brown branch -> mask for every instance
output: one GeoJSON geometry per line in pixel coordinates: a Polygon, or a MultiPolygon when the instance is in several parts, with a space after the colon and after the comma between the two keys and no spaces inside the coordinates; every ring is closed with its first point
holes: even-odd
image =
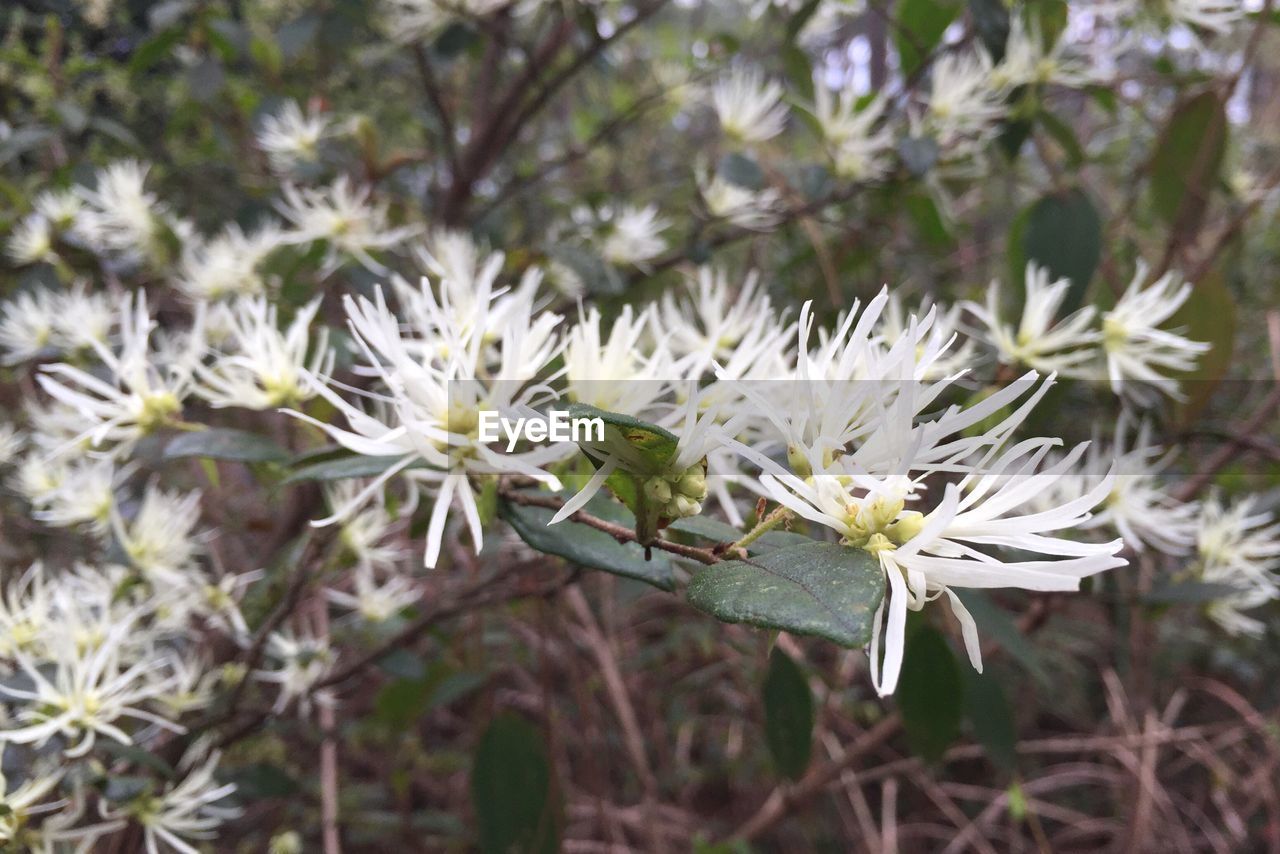
{"type": "Polygon", "coordinates": [[[441,126],[441,134],[444,151],[450,165],[451,173],[456,174],[459,166],[458,153],[456,145],[455,126],[452,115],[444,102],[442,90],[424,46],[417,43],[412,50],[425,93],[436,114],[441,126]]]}
{"type": "MultiPolygon", "coordinates": [[[[638,542],[635,531],[625,526],[604,520],[580,510],[569,516],[567,520],[583,524],[609,534],[621,543],[638,542]]],[[[661,539],[657,539],[648,546],[665,551],[709,565],[721,562],[724,558],[716,550],[699,548],[661,539]]],[[[555,497],[528,493],[502,488],[499,494],[503,499],[515,504],[558,510],[564,506],[564,502],[555,497]]]]}
{"type": "Polygon", "coordinates": [[[1208,459],[1202,468],[1188,478],[1173,495],[1177,500],[1185,502],[1191,500],[1212,481],[1215,476],[1232,462],[1247,446],[1244,437],[1252,436],[1261,432],[1280,407],[1280,384],[1277,384],[1248,419],[1235,431],[1235,437],[1217,449],[1208,459]]]}

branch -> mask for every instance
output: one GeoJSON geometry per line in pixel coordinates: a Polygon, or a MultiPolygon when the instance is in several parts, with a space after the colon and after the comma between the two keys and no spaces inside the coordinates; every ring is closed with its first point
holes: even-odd
{"type": "Polygon", "coordinates": [[[444,150],[450,165],[451,173],[456,175],[459,166],[454,124],[452,116],[445,104],[441,90],[425,48],[422,44],[415,44],[413,52],[415,60],[425,93],[439,119],[444,150]]]}
{"type": "MultiPolygon", "coordinates": [[[[727,559],[720,550],[699,548],[661,539],[651,542],[648,547],[665,551],[709,565],[715,564],[727,559]]],[[[625,526],[604,520],[580,510],[569,516],[568,520],[586,525],[609,534],[621,543],[638,542],[635,531],[625,526]]],[[[564,502],[554,497],[519,492],[503,487],[498,493],[503,499],[515,504],[558,510],[564,506],[564,502]]]]}

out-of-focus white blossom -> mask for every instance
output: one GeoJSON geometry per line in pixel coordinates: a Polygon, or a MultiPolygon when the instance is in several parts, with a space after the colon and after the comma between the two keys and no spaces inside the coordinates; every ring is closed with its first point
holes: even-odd
{"type": "Polygon", "coordinates": [[[371,569],[366,564],[355,571],[353,581],[353,592],[327,588],[325,595],[328,600],[341,607],[355,612],[364,620],[375,623],[385,622],[421,600],[421,593],[416,584],[408,577],[394,575],[381,582],[376,579],[371,569]]]}
{"type": "Polygon", "coordinates": [[[216,805],[236,790],[235,784],[217,784],[214,775],[221,757],[215,752],[177,783],[168,785],[158,796],[146,793],[117,807],[102,806],[102,816],[107,819],[130,819],[142,825],[146,854],[160,854],[163,844],[182,854],[198,854],[199,849],[192,843],[216,838],[215,830],[219,825],[241,813],[239,808],[216,805]]]}
{"type": "Polygon", "coordinates": [[[248,235],[238,225],[232,224],[210,240],[192,240],[184,248],[175,285],[193,300],[215,300],[235,295],[259,295],[267,288],[259,268],[269,255],[285,242],[283,233],[275,223],[267,223],[248,235]]]}
{"type": "Polygon", "coordinates": [[[1031,16],[1031,23],[1021,14],[1010,15],[1010,28],[1004,58],[991,72],[993,85],[998,90],[1010,89],[1025,85],[1048,84],[1077,88],[1099,81],[1097,70],[1084,58],[1070,55],[1068,41],[1060,36],[1051,47],[1046,48],[1038,17],[1031,16]]]}
{"type": "Polygon", "coordinates": [[[785,128],[789,110],[783,100],[784,90],[777,81],[767,80],[758,67],[739,66],[715,84],[711,91],[712,103],[722,129],[728,136],[749,144],[764,142],[780,134],[785,128]]]}
{"type": "Polygon", "coordinates": [[[1280,598],[1280,524],[1275,523],[1273,514],[1256,510],[1256,498],[1248,496],[1231,505],[1224,504],[1215,494],[1203,503],[1196,543],[1201,564],[1200,577],[1205,582],[1234,588],[1236,592],[1217,598],[1207,609],[1209,616],[1230,633],[1260,637],[1265,631],[1265,622],[1241,613],[1280,598]]]}
{"type": "Polygon", "coordinates": [[[327,328],[322,326],[313,337],[310,330],[321,301],[317,298],[299,309],[286,330],[280,330],[277,307],[263,297],[239,299],[230,309],[228,337],[211,364],[197,366],[195,393],[216,407],[240,407],[259,410],[298,405],[314,396],[311,377],[329,375],[334,357],[327,344],[327,328]]]}
{"type": "Polygon", "coordinates": [[[313,697],[312,691],[316,684],[330,672],[336,660],[327,639],[284,632],[273,632],[268,639],[267,652],[275,668],[256,671],[254,676],[261,681],[279,685],[279,694],[273,709],[280,713],[295,701],[299,701],[299,708],[305,714],[310,708],[312,701],[326,703],[330,699],[322,692],[313,697]]]}
{"type": "Polygon", "coordinates": [[[54,247],[55,232],[46,218],[38,214],[25,217],[11,231],[5,250],[16,265],[25,265],[54,261],[57,257],[54,247]]]}
{"type": "MultiPolygon", "coordinates": [[[[512,0],[381,0],[381,27],[388,36],[400,42],[413,42],[429,38],[437,34],[453,21],[485,17],[514,4],[512,0]]],[[[537,6],[540,0],[520,0],[515,3],[517,11],[531,9],[537,6]]]]}
{"type": "Polygon", "coordinates": [[[111,522],[118,541],[132,564],[149,580],[158,584],[183,586],[190,585],[195,578],[192,569],[192,561],[201,549],[193,533],[200,517],[201,494],[197,491],[183,494],[149,485],[134,516],[126,521],[118,511],[113,511],[111,522]]]}
{"type": "Polygon", "coordinates": [[[605,260],[618,265],[641,265],[662,253],[667,247],[667,242],[660,235],[671,223],[659,214],[657,206],[652,204],[643,207],[625,206],[616,209],[608,208],[600,210],[600,226],[602,233],[600,251],[605,260]]]}
{"type": "Polygon", "coordinates": [[[162,360],[153,354],[151,347],[154,322],[148,311],[145,296],[139,292],[125,295],[120,304],[119,321],[119,345],[113,348],[95,341],[93,349],[106,373],[106,379],[65,362],[46,365],[38,378],[41,387],[55,400],[78,413],[85,420],[81,438],[91,439],[94,445],[115,444],[126,450],[140,437],[174,421],[181,412],[182,402],[190,388],[192,372],[203,348],[197,335],[183,345],[184,352],[162,360]]]}
{"type": "Polygon", "coordinates": [[[290,100],[277,112],[264,117],[256,137],[257,144],[268,156],[274,169],[282,173],[288,173],[303,164],[318,162],[320,156],[320,146],[323,140],[336,132],[330,117],[311,106],[304,112],[297,102],[290,100]]]}
{"type": "Polygon", "coordinates": [[[871,181],[881,178],[891,170],[895,141],[892,129],[883,123],[888,101],[887,96],[879,95],[864,102],[849,91],[843,91],[836,95],[822,85],[816,85],[814,113],[838,175],[852,180],[871,181]]]}
{"type": "Polygon", "coordinates": [[[1006,90],[992,81],[992,64],[989,56],[978,47],[972,51],[944,53],[933,65],[932,84],[924,117],[924,126],[934,134],[939,147],[945,152],[963,149],[966,143],[984,141],[993,137],[1008,109],[1004,102],[1006,90]]]}
{"type": "Polygon", "coordinates": [[[343,255],[350,256],[372,271],[385,274],[388,270],[373,257],[373,252],[396,247],[418,230],[412,226],[392,227],[388,220],[388,203],[372,200],[372,188],[355,186],[345,174],[326,187],[307,188],[286,183],[277,209],[293,228],[283,236],[286,242],[305,244],[323,240],[329,247],[324,269],[331,271],[341,264],[343,255]]]}
{"type": "Polygon", "coordinates": [[[122,160],[98,171],[94,188],[80,187],[78,191],[85,204],[76,222],[76,233],[96,251],[118,255],[130,261],[146,260],[157,251],[167,209],[145,185],[149,167],[133,160],[122,160]]]}
{"type": "Polygon", "coordinates": [[[167,680],[150,678],[148,671],[156,665],[146,659],[126,667],[120,652],[128,647],[125,637],[136,628],[131,620],[111,622],[103,639],[97,644],[77,644],[74,637],[66,634],[46,638],[45,648],[52,661],[22,648],[13,649],[13,657],[20,671],[31,681],[29,688],[0,683],[0,695],[21,702],[13,727],[5,729],[1,738],[9,743],[42,745],[57,734],[72,742],[64,752],[71,758],[87,755],[99,734],[123,744],[133,744],[133,738],[118,724],[126,718],[180,732],[183,728],[144,708],[147,703],[168,688],[167,680]]]}
{"type": "Polygon", "coordinates": [[[56,293],[46,289],[21,292],[3,305],[3,316],[0,320],[0,346],[5,352],[3,363],[10,365],[33,359],[53,343],[59,308],[56,293]]]}
{"type": "Polygon", "coordinates": [[[753,190],[725,179],[719,175],[709,176],[704,173],[698,176],[699,191],[709,213],[715,218],[725,220],[741,228],[756,231],[766,231],[772,229],[780,221],[781,195],[775,188],[753,190]]]}

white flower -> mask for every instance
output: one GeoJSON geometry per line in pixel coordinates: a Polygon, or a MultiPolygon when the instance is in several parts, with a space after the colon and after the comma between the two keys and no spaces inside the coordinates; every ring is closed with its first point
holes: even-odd
{"type": "MultiPolygon", "coordinates": [[[[393,39],[403,42],[420,41],[436,34],[454,20],[485,17],[513,4],[511,0],[382,0],[382,29],[393,39]]],[[[517,4],[517,14],[536,7],[541,0],[525,0],[517,4]]]]}
{"type": "Polygon", "coordinates": [[[646,354],[643,344],[654,326],[656,311],[651,307],[637,314],[625,305],[606,334],[601,330],[602,322],[599,310],[594,306],[584,312],[581,307],[578,322],[567,335],[564,355],[566,390],[569,398],[607,411],[633,415],[641,413],[665,394],[672,367],[670,356],[662,344],[646,354]]]}
{"type": "MultiPolygon", "coordinates": [[[[30,818],[62,807],[66,802],[48,799],[57,787],[63,776],[63,770],[32,769],[15,789],[10,790],[4,774],[0,770],[0,849],[15,843],[30,818]]],[[[0,740],[0,758],[7,746],[0,740]]]]}
{"type": "MultiPolygon", "coordinates": [[[[397,526],[397,517],[392,515],[380,495],[373,503],[342,518],[340,537],[343,544],[356,558],[359,565],[382,570],[392,569],[407,555],[404,549],[388,542],[397,526]]],[[[352,478],[327,484],[325,489],[326,503],[332,513],[353,504],[367,484],[362,480],[352,478]]],[[[406,517],[417,504],[412,504],[401,511],[406,517]]]]}
{"type": "Polygon", "coordinates": [[[59,480],[55,489],[40,499],[41,509],[34,510],[33,517],[47,525],[64,527],[86,524],[92,532],[101,536],[110,530],[111,512],[115,503],[115,489],[129,472],[129,468],[119,472],[111,458],[98,459],[84,458],[70,464],[59,480]]]}
{"type": "Polygon", "coordinates": [[[699,191],[708,211],[714,218],[726,220],[741,228],[757,231],[766,231],[776,226],[780,219],[781,196],[777,189],[752,190],[718,176],[710,177],[703,173],[698,176],[699,191]]]}
{"type": "Polygon", "coordinates": [[[985,307],[971,303],[967,304],[971,312],[982,322],[1001,363],[1010,365],[1023,364],[1044,372],[1055,372],[1076,376],[1084,374],[1083,365],[1094,358],[1096,351],[1093,346],[1100,340],[1100,335],[1089,328],[1097,311],[1088,305],[1059,320],[1058,315],[1071,287],[1071,281],[1065,277],[1051,282],[1048,270],[1029,261],[1026,268],[1023,307],[1020,321],[1016,329],[1001,321],[999,309],[1000,293],[998,284],[993,282],[989,289],[985,307]]]}
{"type": "Polygon", "coordinates": [[[784,90],[778,82],[767,80],[758,68],[740,66],[716,83],[712,91],[712,104],[725,134],[747,143],[761,143],[776,136],[784,130],[788,115],[788,108],[782,101],[784,90]]]}
{"type": "Polygon", "coordinates": [[[1032,16],[1030,26],[1022,15],[1011,15],[1004,58],[992,71],[993,85],[998,89],[1010,89],[1025,85],[1040,84],[1054,84],[1066,87],[1077,88],[1099,81],[1099,74],[1082,58],[1068,56],[1066,50],[1068,41],[1060,36],[1047,50],[1038,17],[1032,16]]]}
{"type": "Polygon", "coordinates": [[[12,365],[35,358],[47,347],[53,343],[59,308],[57,296],[46,288],[33,291],[20,292],[3,306],[3,316],[0,320],[0,345],[5,351],[4,364],[12,365]]]}
{"type": "Polygon", "coordinates": [[[980,49],[964,53],[946,53],[935,62],[932,73],[932,89],[928,99],[925,124],[936,135],[938,145],[945,152],[967,141],[984,141],[994,134],[997,124],[1008,112],[1004,102],[1005,90],[994,85],[991,77],[992,65],[989,56],[980,49]]]}
{"type": "Polygon", "coordinates": [[[117,540],[133,565],[151,582],[168,586],[188,586],[193,580],[193,562],[200,548],[193,534],[200,517],[200,491],[183,494],[164,490],[152,484],[148,486],[136,514],[127,523],[114,507],[111,520],[117,540]]]}
{"type": "Polygon", "coordinates": [[[9,256],[18,266],[55,261],[58,255],[54,248],[54,232],[48,220],[41,215],[35,214],[23,218],[11,231],[6,249],[9,256]]]}
{"type": "Polygon", "coordinates": [[[22,451],[25,441],[23,434],[13,425],[8,423],[0,423],[0,467],[7,465],[16,459],[17,455],[22,451]]]}
{"type": "Polygon", "coordinates": [[[144,188],[149,168],[133,160],[116,161],[97,173],[95,189],[80,187],[76,189],[86,204],[76,223],[76,231],[96,252],[115,253],[130,260],[149,258],[156,250],[156,242],[161,232],[165,210],[154,195],[144,188]]]}
{"type": "Polygon", "coordinates": [[[518,453],[497,453],[479,438],[480,410],[494,410],[505,416],[529,412],[529,402],[542,391],[529,383],[560,350],[552,335],[561,317],[546,312],[534,318],[532,303],[522,296],[514,305],[501,305],[486,292],[476,303],[475,316],[464,326],[472,331],[442,347],[423,348],[423,342],[461,333],[447,329],[448,317],[424,281],[414,327],[406,330],[378,291],[375,300],[345,298],[345,306],[354,338],[370,362],[366,369],[380,378],[388,391],[376,418],[321,385],[316,391],[344,414],[350,429],[316,421],[298,412],[290,413],[315,424],[343,446],[361,455],[397,458],[352,501],[315,525],[330,524],[347,516],[415,461],[429,466],[407,472],[408,478],[436,488],[423,563],[434,567],[442,547],[448,513],[456,497],[463,511],[477,553],[484,541],[472,478],[517,472],[558,487],[559,481],[540,467],[573,451],[572,446],[554,444],[518,453]],[[486,336],[473,332],[492,328],[492,312],[506,318],[490,349],[486,336]]]}
{"type": "Polygon", "coordinates": [[[1100,4],[1100,12],[1124,18],[1139,19],[1146,17],[1157,24],[1176,23],[1195,29],[1206,30],[1218,35],[1227,35],[1235,23],[1244,18],[1248,11],[1249,4],[1238,0],[1113,0],[1113,2],[1100,4]]]}
{"type": "Polygon", "coordinates": [[[887,96],[880,94],[863,105],[851,91],[842,91],[837,97],[823,85],[815,87],[815,108],[814,113],[839,176],[857,181],[872,181],[884,177],[893,167],[892,155],[895,144],[893,130],[887,126],[875,127],[881,124],[888,104],[887,96]]]}
{"type": "Polygon", "coordinates": [[[1130,285],[1113,309],[1102,315],[1102,340],[1107,362],[1107,373],[1113,392],[1127,396],[1140,403],[1151,402],[1155,398],[1150,389],[1175,397],[1179,396],[1178,383],[1169,373],[1190,371],[1194,368],[1200,356],[1211,349],[1210,344],[1192,341],[1174,331],[1158,328],[1181,307],[1191,294],[1192,284],[1180,281],[1174,272],[1167,272],[1152,284],[1145,285],[1150,269],[1140,261],[1130,285]]]}
{"type": "Polygon", "coordinates": [[[151,350],[151,333],[155,325],[148,312],[144,293],[140,291],[135,294],[125,294],[120,307],[120,343],[117,351],[95,341],[93,349],[107,371],[107,380],[66,363],[46,365],[38,379],[41,386],[51,397],[80,414],[88,426],[77,439],[90,438],[96,447],[108,442],[117,443],[117,450],[127,451],[138,438],[174,421],[181,412],[182,402],[190,387],[192,370],[201,353],[198,336],[185,344],[185,356],[160,360],[151,350]]]}
{"type": "Polygon", "coordinates": [[[116,319],[116,306],[107,294],[100,292],[88,292],[85,282],[80,282],[57,299],[57,311],[53,320],[54,328],[53,343],[67,351],[107,344],[116,319]]]}
{"type": "Polygon", "coordinates": [[[1280,565],[1280,524],[1273,523],[1273,514],[1255,511],[1255,498],[1249,496],[1228,507],[1215,495],[1204,501],[1197,539],[1201,581],[1233,587],[1236,591],[1220,597],[1208,605],[1207,615],[1229,633],[1261,637],[1267,628],[1264,622],[1241,613],[1280,598],[1280,577],[1276,574],[1280,565]]]}
{"type": "Polygon", "coordinates": [[[743,392],[777,429],[778,444],[786,448],[787,468],[755,447],[733,440],[733,448],[761,468],[760,485],[769,496],[803,518],[836,531],[845,544],[874,554],[886,576],[889,593],[876,618],[871,649],[873,679],[881,695],[893,692],[901,666],[906,613],[945,593],[961,625],[972,664],[981,669],[977,630],[952,587],[1018,587],[1034,590],[1075,590],[1081,578],[1125,563],[1115,556],[1123,543],[1087,544],[1053,535],[1080,526],[1111,488],[1112,477],[1106,477],[1085,494],[1030,513],[1021,509],[1071,469],[1086,449],[1082,444],[1057,463],[1045,464],[1057,440],[1043,438],[1010,443],[1010,437],[1050,386],[1030,373],[975,405],[936,410],[937,397],[955,380],[954,376],[931,383],[922,381],[928,367],[946,348],[928,338],[934,315],[907,322],[908,332],[886,350],[873,333],[888,296],[883,292],[860,313],[851,312],[839,331],[810,351],[811,317],[807,304],[799,325],[800,355],[792,398],[778,402],[744,384],[743,392]],[[949,474],[961,475],[932,507],[923,503],[929,480],[949,474]],[[977,434],[970,429],[1012,406],[1012,412],[977,434]],[[881,622],[887,614],[883,676],[879,657],[881,622]],[[1015,560],[994,550],[1017,549],[1038,556],[1015,560]]]}
{"type": "Polygon", "coordinates": [[[39,193],[34,202],[34,208],[37,214],[44,217],[56,231],[63,232],[72,229],[84,206],[83,198],[72,190],[50,190],[39,193]]]}
{"type": "Polygon", "coordinates": [[[277,205],[278,212],[293,225],[293,231],[284,235],[285,242],[300,243],[325,242],[330,246],[324,268],[330,272],[341,264],[341,254],[349,255],[373,272],[386,273],[386,268],[373,258],[372,252],[395,247],[417,231],[415,227],[391,227],[388,222],[388,204],[371,200],[371,187],[354,187],[347,175],[341,175],[331,186],[320,188],[301,188],[287,183],[283,189],[283,199],[277,205]]]}
{"type": "Polygon", "coordinates": [[[667,243],[659,234],[670,225],[668,220],[660,216],[656,205],[651,204],[642,208],[628,205],[616,210],[609,209],[602,211],[605,232],[600,249],[605,260],[618,265],[631,264],[640,265],[658,255],[666,249],[667,243]]]}
{"type": "Polygon", "coordinates": [[[160,854],[162,843],[183,854],[199,854],[199,850],[191,841],[216,839],[215,829],[227,820],[242,814],[238,808],[215,805],[236,790],[235,784],[219,784],[213,779],[221,755],[215,752],[201,765],[192,770],[176,785],[170,784],[160,795],[145,794],[116,808],[110,807],[106,801],[100,802],[101,814],[108,819],[132,819],[143,827],[146,854],[160,854]]]}
{"type": "Polygon", "coordinates": [[[656,325],[676,357],[690,357],[701,368],[709,367],[713,360],[728,361],[738,355],[744,340],[765,336],[780,326],[781,320],[768,295],[760,285],[758,273],[750,271],[740,286],[735,288],[725,269],[706,266],[698,269],[696,281],[687,283],[687,298],[679,298],[670,291],[663,294],[660,304],[660,322],[656,325]]]}
{"type": "Polygon", "coordinates": [[[48,635],[53,611],[53,594],[42,563],[37,561],[14,580],[10,581],[0,597],[0,655],[10,660],[18,650],[30,650],[41,644],[48,635]]]}
{"type": "Polygon", "coordinates": [[[393,576],[379,585],[368,565],[361,565],[354,574],[354,593],[329,588],[325,592],[325,597],[335,604],[354,611],[367,621],[375,623],[385,622],[421,600],[421,590],[411,579],[401,576],[393,576]]]}
{"type": "MultiPolygon", "coordinates": [[[[975,347],[973,341],[967,340],[955,347],[955,341],[959,336],[961,311],[965,307],[959,303],[947,308],[927,298],[921,302],[920,313],[926,315],[933,314],[934,319],[926,341],[916,344],[919,355],[932,351],[942,353],[927,365],[921,374],[921,379],[936,380],[962,373],[975,363],[975,347]]],[[[891,347],[911,332],[911,322],[916,319],[907,313],[901,298],[895,293],[890,293],[877,329],[885,345],[891,347]]]]}
{"type": "Polygon", "coordinates": [[[1116,473],[1112,489],[1095,515],[1081,526],[1084,530],[1103,528],[1116,531],[1130,548],[1140,552],[1149,547],[1170,555],[1185,555],[1196,541],[1196,526],[1200,511],[1199,504],[1179,502],[1169,495],[1161,473],[1171,464],[1176,448],[1165,452],[1152,443],[1150,422],[1142,421],[1130,447],[1128,440],[1133,418],[1126,410],[1120,417],[1113,442],[1109,445],[1094,439],[1087,456],[1077,471],[1064,475],[1050,492],[1052,500],[1065,500],[1085,493],[1112,471],[1116,473]]]}
{"type": "Polygon", "coordinates": [[[87,755],[100,734],[123,744],[133,744],[133,738],[115,723],[123,718],[132,718],[180,733],[184,729],[140,706],[168,689],[167,681],[150,679],[147,672],[158,665],[145,659],[127,667],[122,664],[120,652],[128,646],[127,636],[137,628],[131,619],[111,622],[100,645],[79,645],[65,634],[48,638],[55,660],[41,662],[23,649],[14,649],[13,658],[32,685],[28,688],[0,683],[0,694],[25,703],[13,718],[17,726],[0,732],[0,741],[41,746],[56,734],[75,742],[64,751],[71,758],[87,755]],[[42,668],[40,664],[52,664],[52,671],[42,668]]]}
{"type": "MultiPolygon", "coordinates": [[[[296,636],[286,632],[274,632],[268,638],[267,653],[278,665],[277,669],[255,671],[254,676],[261,681],[278,684],[280,688],[280,693],[274,706],[275,712],[282,712],[295,699],[300,701],[300,709],[305,713],[309,710],[312,688],[331,671],[335,658],[326,638],[296,636]]],[[[323,693],[315,698],[317,702],[328,703],[328,697],[323,693]]]]}
{"type": "Polygon", "coordinates": [[[216,354],[211,366],[196,366],[197,384],[193,392],[216,407],[240,407],[259,410],[298,405],[314,396],[311,377],[327,375],[332,369],[334,356],[327,344],[327,327],[320,327],[312,342],[309,330],[320,304],[318,297],[299,309],[285,331],[279,329],[277,308],[263,297],[238,299],[229,310],[229,336],[222,353],[216,354]]]}
{"type": "Polygon", "coordinates": [[[259,269],[268,256],[285,241],[283,234],[277,224],[269,223],[261,226],[251,234],[247,234],[233,222],[213,239],[189,241],[184,249],[174,285],[193,300],[216,300],[231,295],[256,295],[265,292],[266,286],[259,269]]]}
{"type": "Polygon", "coordinates": [[[1249,495],[1230,506],[1224,505],[1217,496],[1212,496],[1203,503],[1196,543],[1199,556],[1207,569],[1229,569],[1242,575],[1263,578],[1275,572],[1280,566],[1280,523],[1273,522],[1273,513],[1256,511],[1256,498],[1249,495]]]}
{"type": "Polygon", "coordinates": [[[279,112],[264,117],[256,137],[258,147],[267,153],[273,167],[277,172],[286,173],[296,169],[299,165],[318,162],[321,142],[336,131],[329,118],[312,105],[305,113],[294,100],[287,101],[279,112]]]}

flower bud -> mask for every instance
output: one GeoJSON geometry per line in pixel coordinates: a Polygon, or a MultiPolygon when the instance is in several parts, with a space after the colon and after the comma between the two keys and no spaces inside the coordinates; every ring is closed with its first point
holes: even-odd
{"type": "Polygon", "coordinates": [[[701,513],[702,508],[699,502],[685,495],[677,495],[672,503],[677,511],[676,516],[681,517],[693,516],[701,513]]]}
{"type": "Polygon", "coordinates": [[[680,478],[677,488],[680,493],[699,501],[706,496],[707,491],[706,474],[699,468],[695,467],[687,472],[680,478]]]}
{"type": "Polygon", "coordinates": [[[665,479],[659,476],[655,476],[646,481],[644,487],[645,496],[661,504],[666,504],[672,499],[672,492],[670,483],[665,479]]]}

